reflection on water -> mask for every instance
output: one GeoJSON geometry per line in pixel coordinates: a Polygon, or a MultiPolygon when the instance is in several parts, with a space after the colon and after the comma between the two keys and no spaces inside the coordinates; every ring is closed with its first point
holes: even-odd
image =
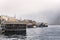
{"type": "Polygon", "coordinates": [[[26,38],[25,34],[24,36],[22,35],[14,35],[8,36],[4,35],[0,35],[0,40],[25,40],[26,38]]]}
{"type": "Polygon", "coordinates": [[[26,34],[27,32],[26,36],[20,35],[15,35],[17,34],[10,36],[8,36],[0,35],[0,40],[60,40],[60,25],[54,25],[56,26],[53,25],[48,26],[50,27],[40,28],[27,28],[26,31],[27,29],[26,34]]]}

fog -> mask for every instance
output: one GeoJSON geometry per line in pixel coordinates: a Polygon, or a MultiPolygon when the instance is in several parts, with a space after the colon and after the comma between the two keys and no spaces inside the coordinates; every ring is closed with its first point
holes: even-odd
{"type": "Polygon", "coordinates": [[[38,22],[47,22],[48,24],[52,24],[59,25],[60,23],[60,0],[0,0],[0,15],[7,15],[13,17],[16,15],[16,18],[19,19],[29,19],[34,20],[38,22]]]}

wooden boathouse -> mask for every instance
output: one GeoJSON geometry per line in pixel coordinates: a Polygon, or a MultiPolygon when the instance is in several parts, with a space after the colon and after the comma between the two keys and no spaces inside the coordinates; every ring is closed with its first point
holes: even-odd
{"type": "Polygon", "coordinates": [[[17,35],[21,34],[26,35],[26,27],[27,25],[25,21],[20,21],[18,22],[4,22],[2,25],[2,30],[5,35],[15,34],[19,34],[17,35]]]}

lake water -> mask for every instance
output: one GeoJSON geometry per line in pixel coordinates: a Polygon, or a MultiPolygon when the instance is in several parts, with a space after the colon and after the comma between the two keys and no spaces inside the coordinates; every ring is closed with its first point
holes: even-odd
{"type": "Polygon", "coordinates": [[[18,35],[13,35],[9,37],[2,35],[0,35],[0,40],[60,40],[60,25],[49,25],[48,27],[40,28],[27,28],[26,31],[27,29],[26,34],[27,32],[26,36],[18,35]]]}

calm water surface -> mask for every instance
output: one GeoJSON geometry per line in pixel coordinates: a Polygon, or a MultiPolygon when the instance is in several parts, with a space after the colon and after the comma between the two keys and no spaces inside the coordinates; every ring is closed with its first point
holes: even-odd
{"type": "Polygon", "coordinates": [[[15,35],[9,36],[8,37],[3,35],[0,35],[0,40],[60,40],[60,25],[49,25],[49,27],[41,28],[29,28],[25,29],[27,30],[27,32],[26,36],[19,35],[15,35]]]}

